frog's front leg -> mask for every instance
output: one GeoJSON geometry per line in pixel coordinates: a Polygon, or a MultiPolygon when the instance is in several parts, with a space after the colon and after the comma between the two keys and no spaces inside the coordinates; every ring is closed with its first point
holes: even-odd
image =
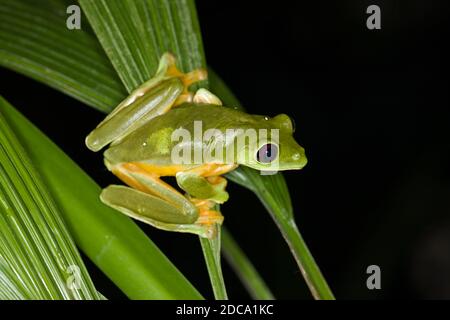
{"type": "Polygon", "coordinates": [[[205,199],[221,204],[228,200],[229,195],[225,190],[227,180],[220,176],[236,168],[236,165],[209,164],[205,164],[186,171],[177,172],[176,177],[177,183],[182,190],[186,191],[191,196],[198,199],[205,199]]]}
{"type": "Polygon", "coordinates": [[[89,149],[97,151],[112,142],[117,142],[133,131],[140,127],[155,117],[164,113],[174,106],[193,99],[193,94],[188,91],[190,85],[207,77],[207,72],[203,69],[197,69],[185,74],[177,69],[173,55],[166,53],[161,58],[158,70],[153,78],[144,83],[136,89],[109,114],[86,138],[86,144],[89,149]]]}
{"type": "Polygon", "coordinates": [[[227,182],[225,178],[217,176],[215,177],[209,177],[205,178],[195,173],[185,172],[179,172],[176,176],[177,183],[181,189],[185,191],[191,196],[197,199],[205,199],[210,200],[216,203],[221,204],[228,200],[229,196],[225,189],[227,182]]]}
{"type": "Polygon", "coordinates": [[[112,185],[103,190],[100,197],[102,202],[131,217],[163,230],[194,233],[204,237],[210,238],[214,236],[214,224],[218,223],[221,224],[223,220],[221,214],[213,210],[214,203],[206,201],[202,201],[190,200],[169,185],[164,182],[157,176],[146,171],[144,167],[139,165],[139,163],[124,163],[113,167],[111,171],[131,187],[112,185]]]}

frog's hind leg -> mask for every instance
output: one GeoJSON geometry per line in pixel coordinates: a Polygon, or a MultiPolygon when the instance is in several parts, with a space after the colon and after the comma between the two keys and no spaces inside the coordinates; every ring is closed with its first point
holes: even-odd
{"type": "Polygon", "coordinates": [[[203,203],[192,201],[164,182],[159,177],[147,172],[137,164],[127,163],[116,166],[112,169],[113,173],[126,183],[133,188],[125,186],[111,185],[103,190],[100,197],[102,202],[131,217],[163,230],[194,233],[204,237],[211,238],[214,234],[214,224],[223,222],[223,218],[220,214],[213,211],[210,203],[203,202],[203,203]]]}
{"type": "Polygon", "coordinates": [[[206,69],[197,69],[185,74],[177,69],[174,56],[169,53],[162,55],[158,69],[155,76],[137,88],[110,113],[86,138],[86,144],[88,148],[94,151],[98,151],[110,143],[119,141],[138,128],[142,126],[154,118],[170,110],[172,107],[187,101],[192,101],[193,94],[188,91],[190,85],[207,77],[206,69]]]}

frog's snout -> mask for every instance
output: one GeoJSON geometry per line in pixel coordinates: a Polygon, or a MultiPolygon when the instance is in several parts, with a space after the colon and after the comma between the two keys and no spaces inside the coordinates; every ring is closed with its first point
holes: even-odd
{"type": "Polygon", "coordinates": [[[291,157],[292,161],[296,166],[298,169],[302,169],[307,163],[308,161],[305,153],[304,151],[302,152],[295,152],[291,157]]]}

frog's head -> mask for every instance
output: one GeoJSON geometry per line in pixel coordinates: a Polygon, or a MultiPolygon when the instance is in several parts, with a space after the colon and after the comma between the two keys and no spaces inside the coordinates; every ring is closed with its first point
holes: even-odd
{"type": "Polygon", "coordinates": [[[284,114],[281,114],[273,118],[261,117],[257,121],[257,139],[246,139],[243,147],[238,148],[237,155],[237,162],[239,164],[263,171],[271,171],[292,170],[301,169],[306,165],[307,161],[304,149],[295,140],[293,136],[294,129],[294,125],[290,117],[284,114]]]}

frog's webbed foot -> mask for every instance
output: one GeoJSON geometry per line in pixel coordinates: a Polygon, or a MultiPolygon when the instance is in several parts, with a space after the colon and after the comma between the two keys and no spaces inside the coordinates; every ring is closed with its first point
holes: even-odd
{"type": "Polygon", "coordinates": [[[144,83],[137,88],[110,113],[86,138],[86,144],[88,148],[94,151],[98,151],[110,143],[119,141],[138,128],[142,126],[152,119],[168,111],[173,107],[182,103],[192,101],[194,95],[187,89],[194,83],[207,78],[207,72],[203,69],[197,69],[187,73],[181,72],[176,66],[174,55],[166,52],[161,58],[158,69],[154,77],[144,83]]]}

